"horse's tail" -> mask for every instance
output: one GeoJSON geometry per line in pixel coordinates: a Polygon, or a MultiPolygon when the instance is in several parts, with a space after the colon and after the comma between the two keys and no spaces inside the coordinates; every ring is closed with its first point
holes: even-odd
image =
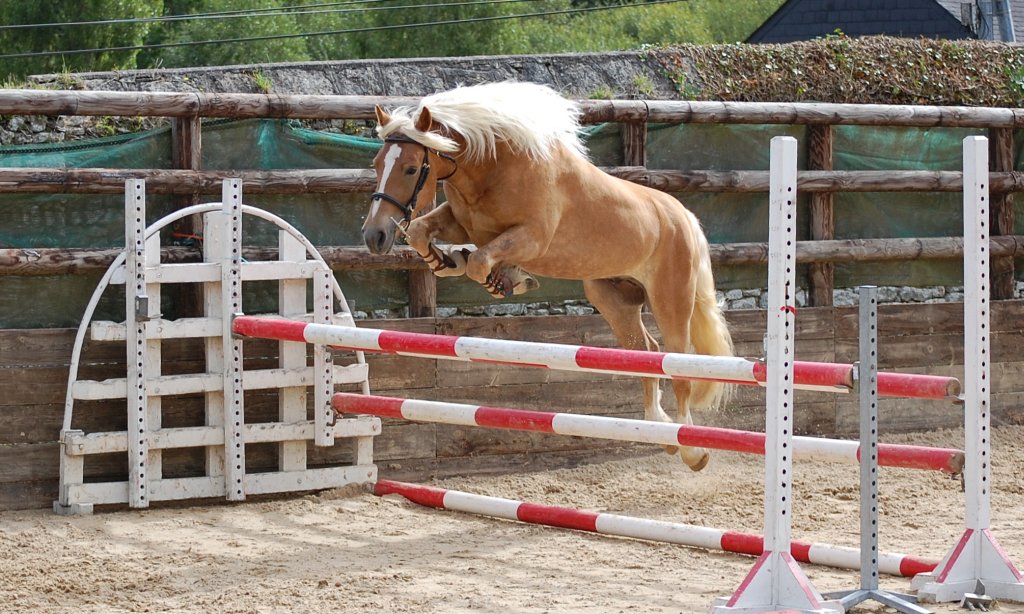
{"type": "MultiPolygon", "coordinates": [[[[700,240],[702,244],[697,274],[694,313],[691,322],[691,343],[696,353],[715,356],[732,356],[734,351],[732,339],[720,304],[718,303],[711,265],[709,250],[706,240],[701,233],[700,240]]],[[[732,387],[719,382],[695,380],[692,384],[689,401],[692,407],[714,408],[726,404],[732,387]]]]}

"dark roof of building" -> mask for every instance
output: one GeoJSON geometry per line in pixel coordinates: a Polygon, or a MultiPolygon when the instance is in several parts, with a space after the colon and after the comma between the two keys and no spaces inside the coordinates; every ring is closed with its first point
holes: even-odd
{"type": "Polygon", "coordinates": [[[976,34],[948,9],[936,0],[788,0],[746,40],[750,43],[783,43],[811,39],[841,32],[850,37],[877,35],[955,39],[977,38],[976,34]]]}

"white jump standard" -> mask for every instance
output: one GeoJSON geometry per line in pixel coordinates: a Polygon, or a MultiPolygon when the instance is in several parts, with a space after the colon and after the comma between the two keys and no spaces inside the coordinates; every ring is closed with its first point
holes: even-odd
{"type": "Polygon", "coordinates": [[[964,139],[963,157],[964,179],[964,318],[965,340],[964,362],[965,458],[965,532],[933,573],[920,575],[912,581],[920,600],[926,602],[960,601],[967,592],[1024,603],[1024,577],[1006,555],[991,532],[991,483],[990,378],[989,232],[988,139],[974,135],[964,139]]]}

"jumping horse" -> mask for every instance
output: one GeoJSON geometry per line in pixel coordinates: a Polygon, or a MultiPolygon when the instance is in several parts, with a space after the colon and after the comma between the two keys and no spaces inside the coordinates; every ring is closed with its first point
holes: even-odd
{"type": "MultiPolygon", "coordinates": [[[[520,82],[501,82],[459,88],[425,97],[416,107],[376,108],[378,134],[385,142],[373,163],[379,181],[362,231],[369,251],[380,254],[390,251],[399,231],[439,274],[464,273],[494,294],[508,294],[520,268],[532,275],[581,281],[587,298],[600,311],[623,348],[658,351],[659,345],[643,324],[641,310],[647,303],[669,351],[732,356],[732,340],[715,294],[708,244],[696,217],[671,195],[607,175],[589,161],[579,136],[580,106],[545,86],[520,82]],[[460,263],[435,246],[434,241],[476,245],[475,251],[459,251],[460,263]],[[435,199],[438,181],[442,181],[447,202],[419,216],[435,199]]],[[[691,408],[716,406],[724,401],[725,387],[713,381],[672,380],[680,423],[692,424],[691,408]]],[[[643,379],[644,414],[647,420],[672,421],[662,408],[659,379],[643,379]]],[[[697,472],[710,460],[705,448],[665,448],[697,472]]]]}

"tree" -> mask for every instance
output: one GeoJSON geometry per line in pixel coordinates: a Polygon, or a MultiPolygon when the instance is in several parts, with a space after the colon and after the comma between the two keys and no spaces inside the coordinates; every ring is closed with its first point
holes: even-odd
{"type": "MultiPolygon", "coordinates": [[[[13,28],[9,26],[32,24],[49,24],[158,16],[163,9],[164,0],[80,0],[76,2],[0,2],[0,23],[7,27],[0,30],[0,55],[28,52],[66,51],[88,49],[103,49],[138,46],[142,43],[150,27],[148,23],[130,23],[91,25],[71,25],[28,28],[13,28]]],[[[0,75],[8,80],[20,79],[29,74],[69,71],[122,69],[135,67],[137,50],[120,51],[98,51],[86,53],[32,57],[0,58],[0,75]]]]}
{"type": "Polygon", "coordinates": [[[284,8],[296,5],[294,1],[282,0],[166,0],[165,16],[197,15],[191,19],[167,21],[154,28],[145,43],[156,47],[143,51],[139,56],[139,67],[178,67],[300,61],[310,59],[303,37],[289,37],[302,32],[296,12],[284,8]],[[228,43],[206,43],[212,41],[256,37],[278,37],[266,40],[228,43]],[[192,44],[164,47],[158,45],[182,43],[192,44]]]}
{"type": "Polygon", "coordinates": [[[668,45],[686,42],[695,43],[708,42],[712,36],[707,16],[694,9],[693,3],[640,5],[609,6],[607,10],[562,15],[548,18],[524,20],[515,26],[521,34],[504,52],[510,53],[565,52],[586,52],[635,49],[644,45],[668,45]]]}
{"type": "Polygon", "coordinates": [[[443,0],[387,0],[368,3],[325,3],[318,0],[82,0],[77,3],[0,2],[0,25],[37,24],[157,17],[164,19],[30,28],[0,27],[0,49],[7,53],[133,47],[137,49],[19,58],[0,58],[0,76],[22,77],[30,73],[259,63],[291,61],[579,52],[635,49],[643,46],[741,41],[781,5],[783,0],[690,0],[670,3],[653,0],[553,0],[513,2],[448,3],[443,0]]]}
{"type": "MultiPolygon", "coordinates": [[[[509,19],[524,12],[533,12],[540,3],[519,3],[414,7],[406,0],[389,0],[367,9],[352,13],[345,21],[346,28],[352,32],[319,42],[317,59],[406,57],[444,57],[503,53],[503,49],[508,46],[509,19]]],[[[566,4],[561,0],[542,3],[545,9],[553,5],[566,4]]]]}

